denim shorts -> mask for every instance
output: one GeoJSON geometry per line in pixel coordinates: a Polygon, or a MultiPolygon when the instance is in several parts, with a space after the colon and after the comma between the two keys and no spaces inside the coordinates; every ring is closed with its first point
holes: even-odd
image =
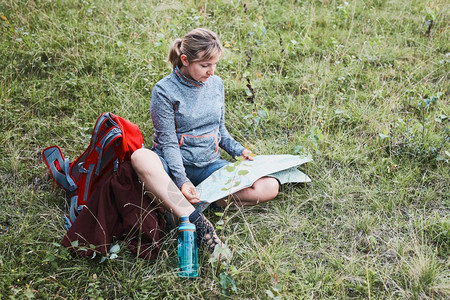
{"type": "MultiPolygon", "coordinates": [[[[216,171],[229,163],[228,161],[221,159],[216,161],[205,167],[201,168],[194,166],[184,165],[185,169],[186,175],[195,187],[216,171]]],[[[158,155],[160,159],[167,174],[172,178],[172,175],[168,167],[166,160],[162,157],[158,155]]]]}

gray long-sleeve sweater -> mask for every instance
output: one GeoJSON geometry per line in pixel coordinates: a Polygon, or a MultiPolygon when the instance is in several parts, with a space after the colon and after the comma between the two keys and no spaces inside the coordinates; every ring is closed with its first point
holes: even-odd
{"type": "Polygon", "coordinates": [[[217,76],[212,76],[205,82],[199,82],[186,78],[176,67],[172,73],[158,82],[153,88],[150,107],[151,115],[154,127],[153,150],[165,159],[172,174],[174,182],[179,188],[189,180],[186,176],[184,165],[193,165],[199,167],[205,167],[220,158],[219,146],[233,157],[239,156],[245,148],[231,137],[225,126],[224,115],[224,90],[222,80],[217,76]]]}

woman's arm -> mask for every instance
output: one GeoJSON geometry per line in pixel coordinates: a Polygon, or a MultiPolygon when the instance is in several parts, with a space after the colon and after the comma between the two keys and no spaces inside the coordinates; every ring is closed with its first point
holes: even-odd
{"type": "Polygon", "coordinates": [[[245,149],[242,145],[232,138],[225,126],[223,107],[222,109],[222,115],[219,127],[219,131],[221,136],[221,140],[219,144],[219,146],[223,149],[233,157],[240,156],[245,149]]]}
{"type": "Polygon", "coordinates": [[[170,99],[166,91],[157,85],[153,89],[150,107],[151,116],[153,123],[159,149],[167,163],[172,175],[174,176],[174,181],[178,188],[181,188],[183,184],[189,181],[186,175],[178,143],[178,140],[176,132],[175,113],[174,103],[171,103],[170,99]]]}
{"type": "Polygon", "coordinates": [[[240,156],[241,156],[245,148],[233,138],[231,136],[226,128],[225,124],[224,91],[223,84],[221,89],[222,95],[222,99],[221,116],[219,126],[219,131],[221,136],[221,140],[219,144],[220,147],[233,157],[240,156]]]}

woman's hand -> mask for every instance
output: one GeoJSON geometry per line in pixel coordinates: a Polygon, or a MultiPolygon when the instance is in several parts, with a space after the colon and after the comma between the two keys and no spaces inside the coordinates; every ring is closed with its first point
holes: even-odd
{"type": "Polygon", "coordinates": [[[180,189],[185,198],[192,204],[196,204],[201,202],[197,193],[195,186],[189,181],[186,181],[181,187],[181,189],[180,189]]]}
{"type": "Polygon", "coordinates": [[[241,158],[242,156],[244,160],[254,160],[253,156],[255,155],[248,149],[244,149],[241,155],[241,158]]]}

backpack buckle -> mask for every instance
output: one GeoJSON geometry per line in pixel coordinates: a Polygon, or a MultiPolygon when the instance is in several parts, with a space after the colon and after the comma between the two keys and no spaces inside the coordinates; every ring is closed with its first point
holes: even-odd
{"type": "Polygon", "coordinates": [[[84,162],[79,162],[77,166],[78,166],[78,171],[81,173],[88,173],[88,170],[84,168],[84,162]]]}

